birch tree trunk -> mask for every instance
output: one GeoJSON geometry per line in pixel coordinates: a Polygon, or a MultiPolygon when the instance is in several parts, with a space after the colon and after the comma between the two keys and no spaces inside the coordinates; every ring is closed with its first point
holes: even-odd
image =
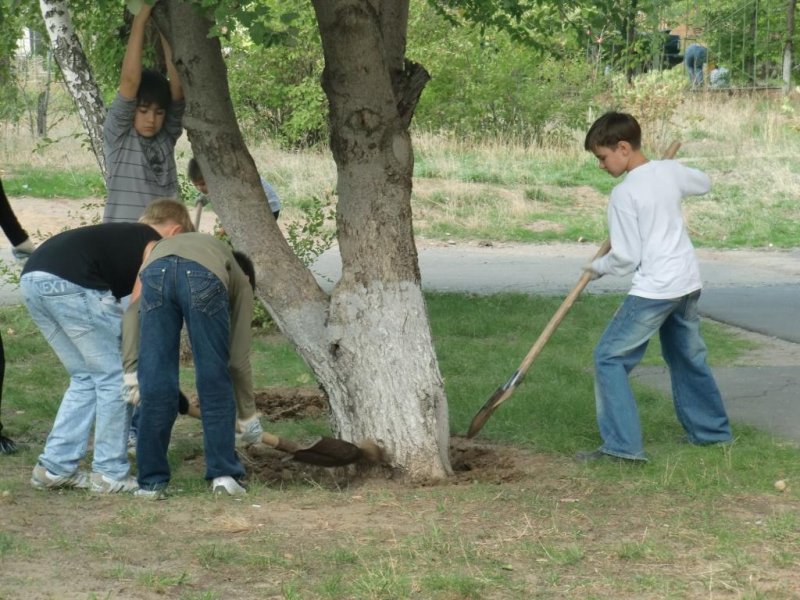
{"type": "Polygon", "coordinates": [[[75,101],[80,119],[89,137],[90,144],[105,180],[106,172],[102,133],[106,110],[81,44],[73,28],[67,0],[40,0],[40,8],[51,43],[53,55],[60,69],[69,92],[75,101]]]}
{"type": "Polygon", "coordinates": [[[428,74],[404,61],[407,1],[321,0],[315,4],[325,55],[324,87],[330,102],[331,146],[338,169],[337,228],[344,273],[329,297],[291,250],[268,210],[254,162],[244,143],[233,110],[218,40],[207,35],[211,23],[180,0],[161,0],[153,16],[170,41],[186,95],[187,109],[184,123],[194,153],[205,176],[218,215],[237,246],[252,256],[257,269],[259,295],[280,327],[307,362],[329,396],[333,433],[352,442],[370,438],[382,446],[396,474],[416,480],[435,479],[450,475],[447,403],[430,332],[412,229],[410,200],[413,159],[408,124],[428,74]]]}

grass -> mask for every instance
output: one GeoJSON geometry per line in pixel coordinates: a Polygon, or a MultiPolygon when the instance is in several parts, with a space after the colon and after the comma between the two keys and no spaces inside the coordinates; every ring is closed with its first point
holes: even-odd
{"type": "MultiPolygon", "coordinates": [[[[170,455],[175,493],[167,502],[147,503],[124,497],[103,498],[79,492],[45,493],[30,490],[26,480],[49,427],[67,376],[22,308],[0,309],[8,359],[4,422],[24,448],[18,455],[4,457],[0,480],[0,503],[6,525],[0,536],[0,596],[47,595],[47,577],[77,581],[61,569],[81,568],[75,598],[110,597],[104,590],[117,589],[119,597],[230,598],[262,597],[315,599],[430,598],[435,600],[530,598],[703,598],[730,595],[745,598],[793,598],[797,591],[794,574],[800,562],[800,521],[797,516],[798,492],[792,487],[781,495],[772,489],[774,479],[799,480],[798,448],[736,423],[736,441],[729,447],[701,448],[683,445],[670,402],[663,394],[641,386],[637,388],[650,463],[634,468],[613,462],[581,467],[568,458],[574,450],[596,445],[589,339],[596,340],[620,297],[582,296],[518,390],[483,429],[480,438],[496,445],[496,480],[487,469],[473,478],[461,474],[455,484],[410,488],[376,480],[343,487],[320,478],[267,485],[254,480],[243,503],[212,497],[202,481],[202,446],[198,422],[181,418],[176,425],[170,455]],[[503,469],[511,457],[528,460],[525,474],[503,469]]],[[[439,293],[427,296],[433,334],[448,394],[453,434],[463,433],[476,408],[508,377],[562,299],[509,294],[481,297],[439,293]]],[[[303,385],[306,368],[283,338],[273,335],[259,338],[254,346],[254,368],[261,385],[303,385]]],[[[752,346],[725,328],[703,323],[713,365],[730,365],[752,346]]],[[[306,420],[270,423],[270,429],[291,436],[324,432],[324,422],[306,420]]],[[[656,343],[647,352],[646,363],[660,363],[656,343]]]]}
{"type": "Polygon", "coordinates": [[[3,175],[3,187],[8,196],[27,196],[41,198],[60,198],[81,199],[91,197],[105,197],[105,184],[98,169],[76,171],[55,169],[48,167],[17,166],[3,175]]]}

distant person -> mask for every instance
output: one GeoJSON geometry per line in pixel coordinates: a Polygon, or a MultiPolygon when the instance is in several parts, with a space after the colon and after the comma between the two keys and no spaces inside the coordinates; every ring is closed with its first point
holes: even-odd
{"type": "Polygon", "coordinates": [[[731,84],[730,77],[730,72],[726,67],[718,65],[714,65],[714,67],[709,74],[709,84],[712,89],[722,89],[729,88],[731,84]]]}
{"type": "Polygon", "coordinates": [[[692,44],[686,48],[684,55],[684,60],[689,78],[689,82],[692,87],[703,86],[703,67],[707,59],[707,48],[698,44],[692,44]]]}
{"type": "MultiPolygon", "coordinates": [[[[198,162],[195,158],[191,158],[188,164],[187,171],[187,176],[197,190],[204,196],[208,196],[208,188],[198,162]]],[[[281,203],[278,195],[274,188],[261,176],[260,181],[268,202],[270,210],[277,221],[281,208],[281,203]]]]}
{"type": "Polygon", "coordinates": [[[165,38],[161,36],[169,80],[156,71],[142,69],[142,58],[145,28],[153,7],[145,2],[134,18],[123,61],[118,92],[108,111],[104,125],[104,150],[107,168],[107,198],[102,222],[137,222],[145,207],[155,198],[178,197],[178,183],[175,159],[175,145],[182,132],[182,119],[185,109],[184,95],[178,74],[172,62],[171,50],[165,38]]]}
{"type": "Polygon", "coordinates": [[[646,461],[636,402],[627,376],[641,360],[651,337],[658,332],[664,358],[669,368],[675,412],[691,443],[702,445],[731,441],[731,429],[718,387],[706,361],[707,349],[701,334],[697,304],[702,287],[698,262],[682,216],[681,203],[685,196],[706,194],[711,188],[710,178],[701,171],[686,167],[673,160],[648,160],[641,150],[641,128],[630,114],[610,112],[600,117],[590,128],[585,139],[585,148],[597,157],[601,168],[614,177],[626,174],[625,179],[612,190],[608,210],[608,226],[611,244],[611,251],[586,267],[595,278],[606,274],[621,275],[633,273],[632,288],[602,334],[594,352],[596,410],[602,445],[593,451],[579,453],[577,459],[587,461],[610,456],[631,461],[646,461]]]}
{"type": "MultiPolygon", "coordinates": [[[[34,246],[27,233],[20,224],[7,198],[0,179],[0,225],[2,229],[12,246],[12,254],[19,261],[24,262],[34,250],[34,246]]],[[[3,435],[3,424],[0,420],[0,454],[10,454],[17,450],[16,445],[12,439],[3,435]]],[[[5,369],[5,357],[3,341],[0,334],[0,407],[2,403],[2,399],[5,369]]]]}
{"type": "Polygon", "coordinates": [[[185,321],[194,357],[195,375],[202,420],[207,479],[214,493],[240,495],[246,492],[240,481],[246,473],[235,452],[235,434],[238,411],[240,428],[258,441],[263,433],[253,401],[250,357],[255,278],[252,262],[243,254],[232,251],[226,243],[208,234],[191,233],[153,243],[140,273],[124,323],[125,373],[128,401],[139,406],[139,432],[136,450],[138,485],[137,496],[157,500],[164,497],[172,475],[167,455],[173,426],[178,413],[180,332],[185,321]]]}
{"type": "Polygon", "coordinates": [[[130,414],[122,396],[123,370],[120,342],[122,327],[123,308],[120,299],[131,294],[146,248],[150,242],[193,229],[185,205],[169,198],[150,202],[139,223],[104,223],[65,231],[46,240],[30,256],[21,275],[20,286],[25,304],[32,318],[69,374],[69,385],[61,401],[55,420],[31,477],[33,487],[41,489],[86,488],[99,493],[131,492],[137,489],[136,479],[131,477],[127,453],[127,437],[130,414]],[[91,475],[80,469],[79,464],[86,454],[92,431],[94,439],[91,475]]]}

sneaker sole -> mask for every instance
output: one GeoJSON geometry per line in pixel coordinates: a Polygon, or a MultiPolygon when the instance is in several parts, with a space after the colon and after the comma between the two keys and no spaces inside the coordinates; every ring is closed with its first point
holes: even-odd
{"type": "Polygon", "coordinates": [[[215,495],[223,495],[233,497],[242,496],[246,494],[246,490],[231,492],[223,485],[219,485],[214,487],[212,491],[215,495]]]}
{"type": "Polygon", "coordinates": [[[157,501],[166,500],[167,496],[166,492],[161,492],[151,495],[137,494],[134,491],[133,496],[138,499],[148,501],[157,501]]]}
{"type": "Polygon", "coordinates": [[[90,489],[90,486],[84,486],[73,484],[58,484],[44,483],[31,477],[30,483],[33,488],[40,490],[56,490],[67,489],[86,490],[90,489]]]}

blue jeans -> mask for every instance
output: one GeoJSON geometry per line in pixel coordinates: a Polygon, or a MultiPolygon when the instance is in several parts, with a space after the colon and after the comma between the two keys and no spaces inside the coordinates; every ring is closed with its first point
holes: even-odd
{"type": "Polygon", "coordinates": [[[695,86],[699,86],[703,84],[703,66],[706,61],[707,55],[707,49],[703,46],[693,44],[688,46],[685,52],[684,59],[689,78],[690,85],[695,86]]]}
{"type": "Polygon", "coordinates": [[[245,472],[235,452],[236,406],[229,366],[230,322],[228,292],[223,283],[210,271],[198,263],[174,255],[154,260],[140,273],[142,291],[140,308],[141,334],[138,374],[141,398],[136,454],[139,485],[145,489],[162,489],[169,483],[170,473],[167,451],[178,408],[180,331],[185,320],[194,358],[196,381],[202,415],[207,480],[222,476],[241,477],[245,472]]]}
{"type": "Polygon", "coordinates": [[[596,409],[598,423],[603,443],[600,450],[607,454],[630,459],[645,459],[639,417],[628,378],[630,371],[641,361],[651,337],[658,331],[660,337],[662,352],[670,373],[674,406],[679,420],[692,443],[705,444],[731,441],[731,432],[726,411],[713,375],[706,361],[707,349],[699,330],[700,322],[697,309],[700,290],[679,298],[656,300],[628,295],[601,337],[594,352],[596,409]]]}
{"type": "Polygon", "coordinates": [[[87,289],[45,272],[35,271],[23,275],[20,285],[24,301],[33,319],[69,374],[70,382],[62,400],[39,462],[55,475],[68,476],[75,472],[81,459],[85,456],[91,431],[94,425],[94,444],[92,470],[115,480],[125,479],[130,471],[126,448],[130,414],[129,406],[123,401],[121,394],[122,381],[121,330],[122,308],[111,292],[87,289]]]}

